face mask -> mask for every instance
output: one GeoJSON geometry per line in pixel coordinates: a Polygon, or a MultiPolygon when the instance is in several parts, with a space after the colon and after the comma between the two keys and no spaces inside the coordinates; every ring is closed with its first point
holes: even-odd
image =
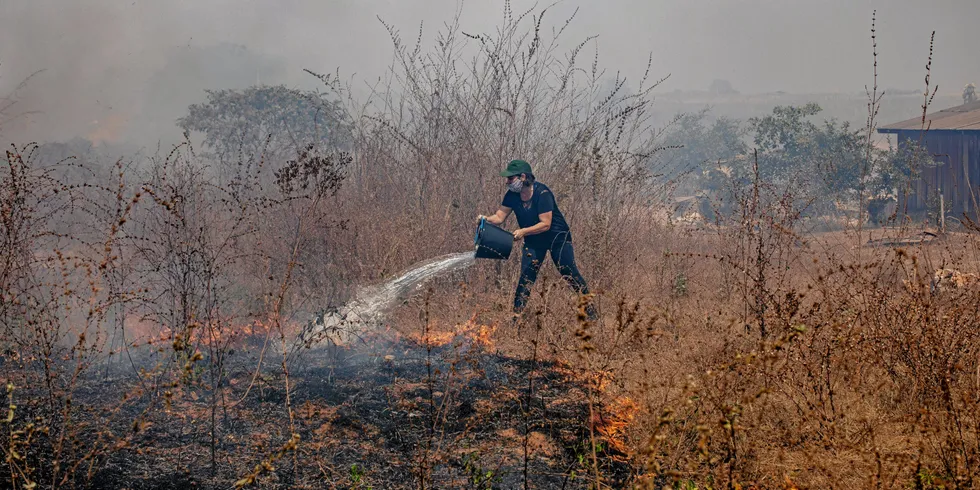
{"type": "Polygon", "coordinates": [[[508,183],[508,189],[513,192],[519,192],[522,190],[524,183],[523,181],[519,179],[515,179],[512,183],[508,183]]]}

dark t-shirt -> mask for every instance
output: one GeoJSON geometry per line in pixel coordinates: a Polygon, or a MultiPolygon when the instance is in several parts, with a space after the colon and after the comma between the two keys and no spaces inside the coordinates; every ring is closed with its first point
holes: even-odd
{"type": "Polygon", "coordinates": [[[501,205],[512,209],[521,228],[527,228],[540,223],[539,215],[548,212],[552,212],[552,220],[550,228],[547,232],[534,235],[527,235],[524,240],[530,245],[550,245],[559,234],[565,233],[564,238],[570,239],[569,227],[563,215],[559,209],[553,193],[547,186],[535,181],[531,199],[527,202],[523,202],[519,192],[507,191],[501,205]]]}

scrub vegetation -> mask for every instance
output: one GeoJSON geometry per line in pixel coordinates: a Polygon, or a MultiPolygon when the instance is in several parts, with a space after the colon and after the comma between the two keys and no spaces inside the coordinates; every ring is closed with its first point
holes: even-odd
{"type": "MultiPolygon", "coordinates": [[[[667,127],[653,126],[654,92],[663,75],[647,60],[645,78],[629,82],[601,70],[594,39],[570,39],[571,19],[551,19],[547,8],[515,13],[507,2],[498,32],[468,33],[454,20],[443,26],[431,47],[382,20],[394,46],[390,72],[361,99],[336,75],[309,72],[323,84],[317,93],[268,86],[214,91],[180,120],[187,142],[171,149],[111,162],[59,155],[44,145],[20,142],[6,146],[0,183],[0,379],[5,384],[0,444],[4,459],[0,486],[14,488],[647,488],[655,489],[844,488],[976,488],[980,483],[980,231],[975,216],[905,215],[896,198],[932,162],[913,145],[889,150],[872,144],[881,93],[869,79],[867,126],[819,120],[819,105],[785,106],[748,121],[711,117],[710,112],[679,115],[667,127]],[[476,215],[498,205],[505,189],[499,171],[512,158],[526,159],[553,192],[573,231],[577,260],[601,313],[594,323],[552,267],[543,267],[524,318],[512,325],[510,313],[519,259],[478,261],[474,267],[434,281],[393,308],[382,325],[363,326],[343,341],[297,342],[312,318],[340,309],[358,290],[432,257],[471,249],[476,215]]],[[[932,102],[927,65],[923,115],[932,102]]]]}

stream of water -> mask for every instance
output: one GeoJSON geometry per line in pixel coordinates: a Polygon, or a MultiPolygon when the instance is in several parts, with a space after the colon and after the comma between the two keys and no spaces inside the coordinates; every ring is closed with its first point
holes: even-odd
{"type": "Polygon", "coordinates": [[[327,341],[337,344],[346,344],[360,332],[367,328],[378,325],[393,306],[420,290],[425,283],[434,278],[467,268],[475,262],[475,252],[471,251],[440,256],[417,264],[399,276],[382,284],[360,288],[351,301],[335,311],[330,311],[317,316],[303,331],[299,340],[306,345],[318,344],[327,341]]]}

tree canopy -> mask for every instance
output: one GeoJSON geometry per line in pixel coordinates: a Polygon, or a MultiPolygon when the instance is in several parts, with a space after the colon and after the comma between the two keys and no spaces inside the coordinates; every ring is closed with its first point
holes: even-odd
{"type": "Polygon", "coordinates": [[[709,192],[723,201],[732,197],[728,190],[746,187],[753,177],[754,165],[753,150],[757,150],[759,176],[764,183],[780,193],[793,196],[802,207],[824,207],[860,197],[879,201],[894,200],[897,192],[905,190],[910,182],[918,177],[919,169],[936,164],[913,142],[891,150],[870,146],[866,129],[855,129],[848,123],[832,119],[820,121],[814,119],[822,110],[818,104],[810,103],[799,106],[777,106],[768,114],[743,121],[721,117],[711,123],[708,110],[677,115],[662,141],[670,149],[666,157],[670,160],[671,177],[682,175],[689,169],[697,169],[685,184],[691,193],[709,192]]]}
{"type": "Polygon", "coordinates": [[[692,184],[707,189],[718,189],[722,184],[715,168],[718,162],[730,160],[749,151],[746,141],[747,128],[740,120],[722,117],[709,122],[709,109],[705,108],[698,112],[679,114],[663,137],[663,146],[671,149],[663,155],[669,173],[668,178],[676,179],[690,172],[699,177],[692,184]]]}
{"type": "Polygon", "coordinates": [[[862,131],[851,128],[849,123],[831,119],[819,124],[809,118],[821,112],[821,107],[814,102],[801,106],[776,106],[769,115],[750,119],[749,124],[755,146],[759,152],[759,169],[762,177],[771,182],[797,186],[812,196],[838,196],[859,189],[862,185],[862,178],[867,178],[872,169],[869,164],[866,136],[862,131]]]}
{"type": "Polygon", "coordinates": [[[317,92],[297,90],[279,86],[255,86],[240,90],[207,90],[207,102],[190,105],[187,115],[178,120],[178,126],[187,131],[196,131],[204,134],[204,146],[222,161],[244,159],[261,154],[268,158],[282,159],[296,156],[312,145],[320,150],[348,149],[351,141],[351,125],[340,104],[317,92]]]}

